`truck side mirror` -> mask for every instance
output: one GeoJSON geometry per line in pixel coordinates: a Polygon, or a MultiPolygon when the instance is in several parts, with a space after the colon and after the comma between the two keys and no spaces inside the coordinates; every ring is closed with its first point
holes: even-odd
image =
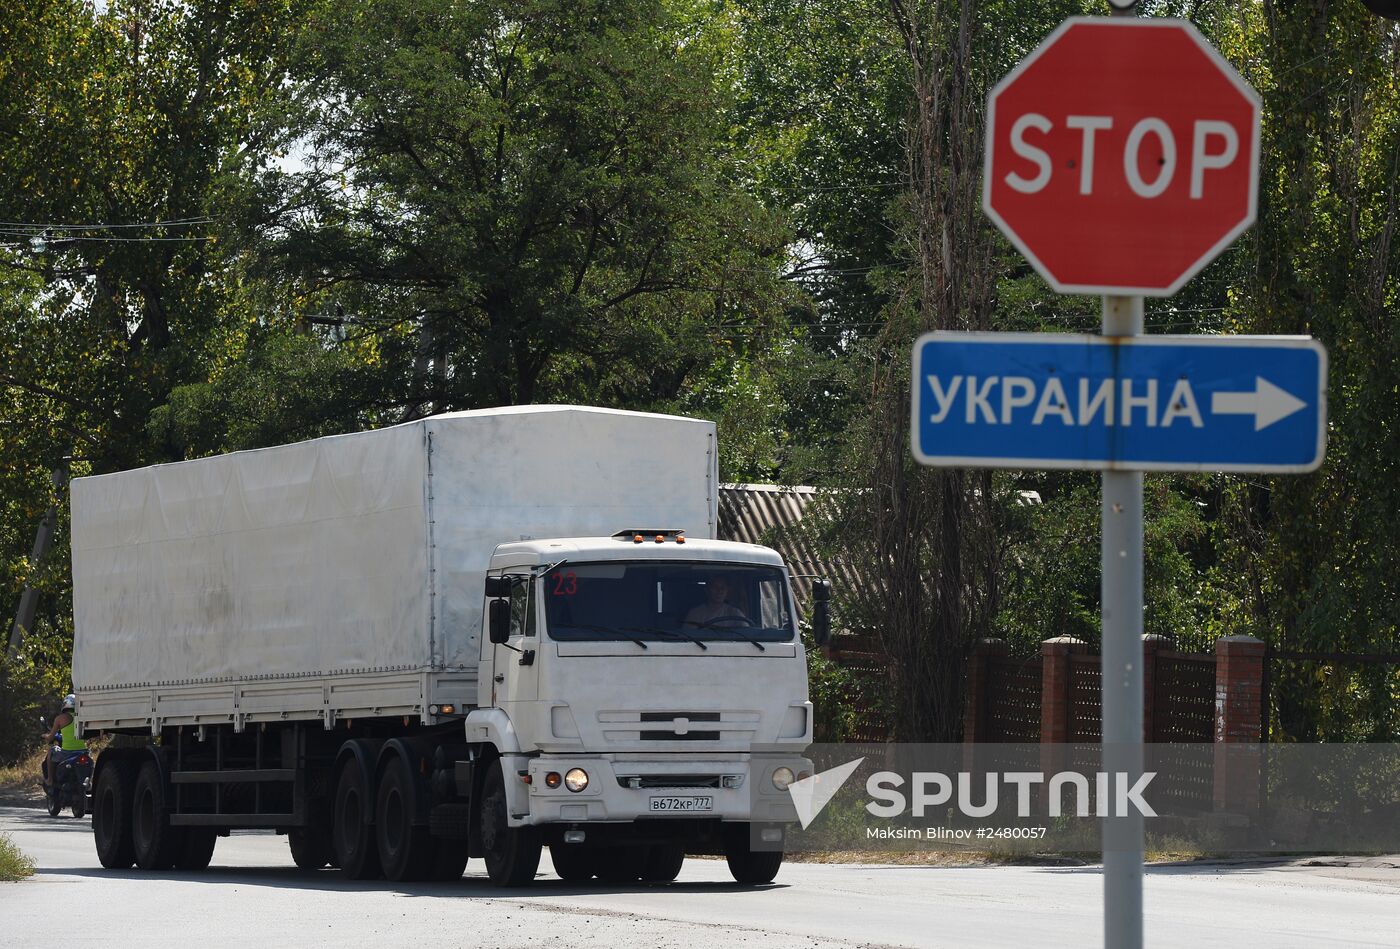
{"type": "Polygon", "coordinates": [[[823,579],[813,580],[812,589],[813,610],[812,615],[812,627],[814,642],[819,646],[826,645],[830,638],[831,633],[830,616],[830,602],[831,586],[830,581],[823,579]]]}
{"type": "Polygon", "coordinates": [[[512,590],[513,578],[506,576],[487,576],[485,580],[485,596],[492,598],[510,597],[512,590]]]}
{"type": "Polygon", "coordinates": [[[494,644],[506,643],[510,635],[510,604],[508,599],[492,599],[489,604],[489,639],[494,644]]]}

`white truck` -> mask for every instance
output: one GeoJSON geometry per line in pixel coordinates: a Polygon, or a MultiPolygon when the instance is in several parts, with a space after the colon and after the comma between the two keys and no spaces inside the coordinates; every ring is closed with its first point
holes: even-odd
{"type": "MultiPolygon", "coordinates": [[[[92,828],[104,867],[203,869],[218,838],[234,828],[269,828],[289,835],[291,857],[304,870],[336,866],[350,878],[445,879],[460,877],[469,857],[481,856],[493,884],[513,887],[533,880],[545,845],[558,875],[569,881],[673,880],[687,853],[724,854],[736,881],[771,882],[781,863],[790,783],[805,776],[813,721],[788,569],[770,548],[715,540],[718,488],[714,424],[676,417],[567,406],[529,406],[440,415],[390,428],[74,480],[71,488],[75,609],[74,684],[82,733],[126,735],[97,757],[92,828]]],[[[815,582],[814,635],[826,636],[825,581],[815,582]]]]}

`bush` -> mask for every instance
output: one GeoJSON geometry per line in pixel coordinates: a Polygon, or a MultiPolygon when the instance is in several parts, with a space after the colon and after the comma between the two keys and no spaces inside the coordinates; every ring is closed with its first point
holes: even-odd
{"type": "Polygon", "coordinates": [[[69,688],[71,673],[71,636],[67,630],[54,630],[41,622],[26,636],[20,652],[12,660],[0,655],[0,764],[11,764],[26,758],[43,743],[44,733],[40,718],[51,721],[69,688]]]}
{"type": "Polygon", "coordinates": [[[879,678],[866,672],[845,667],[823,654],[819,649],[809,646],[808,653],[809,692],[813,707],[814,740],[818,742],[837,743],[854,740],[860,731],[883,731],[883,723],[889,720],[888,689],[883,687],[879,678]]]}
{"type": "Polygon", "coordinates": [[[13,882],[21,880],[33,874],[35,869],[34,861],[18,848],[7,834],[0,834],[0,881],[13,882]]]}

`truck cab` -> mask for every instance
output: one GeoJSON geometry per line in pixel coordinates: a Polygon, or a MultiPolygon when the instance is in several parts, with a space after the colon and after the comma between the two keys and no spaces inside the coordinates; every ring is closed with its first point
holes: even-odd
{"type": "Polygon", "coordinates": [[[786,567],[777,552],[754,545],[686,537],[681,531],[638,528],[603,537],[521,541],[496,548],[487,576],[477,707],[465,717],[468,742],[499,755],[506,781],[506,827],[512,832],[550,847],[557,865],[626,861],[630,854],[712,847],[730,856],[759,849],[751,861],[776,866],[781,859],[782,822],[792,817],[786,786],[810,767],[801,754],[811,740],[812,710],[807,695],[806,663],[786,567]]]}

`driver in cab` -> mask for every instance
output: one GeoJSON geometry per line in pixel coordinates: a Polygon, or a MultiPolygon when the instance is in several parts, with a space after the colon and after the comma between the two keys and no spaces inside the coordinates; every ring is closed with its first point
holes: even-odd
{"type": "Polygon", "coordinates": [[[706,600],[690,609],[683,620],[684,625],[703,627],[727,620],[734,620],[736,624],[745,624],[749,621],[742,611],[728,602],[731,589],[729,579],[721,574],[710,575],[705,584],[706,600]]]}

